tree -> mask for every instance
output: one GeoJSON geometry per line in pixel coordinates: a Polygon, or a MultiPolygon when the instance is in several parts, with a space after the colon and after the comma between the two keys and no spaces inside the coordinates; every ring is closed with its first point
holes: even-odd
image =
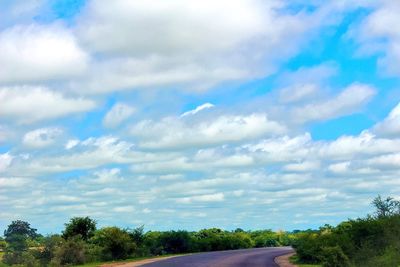
{"type": "Polygon", "coordinates": [[[89,217],[75,217],[70,219],[69,223],[65,223],[65,229],[63,232],[63,237],[64,239],[68,239],[75,236],[79,236],[85,241],[89,240],[94,234],[96,230],[96,221],[92,219],[89,217]]]}
{"type": "Polygon", "coordinates": [[[178,253],[186,253],[190,251],[192,246],[192,239],[190,235],[187,231],[181,231],[183,230],[179,231],[172,231],[164,232],[161,236],[161,244],[163,244],[164,250],[167,253],[177,254],[178,253]]]}
{"type": "Polygon", "coordinates": [[[91,241],[95,244],[102,248],[102,256],[104,260],[108,260],[125,259],[132,255],[136,247],[136,245],[130,236],[128,232],[117,227],[106,227],[97,231],[91,241]]]}
{"type": "Polygon", "coordinates": [[[141,246],[144,240],[144,225],[142,225],[140,226],[129,231],[128,230],[129,234],[135,243],[139,246],[141,246]]]}
{"type": "Polygon", "coordinates": [[[386,217],[395,215],[396,213],[398,214],[400,210],[400,201],[395,200],[391,197],[387,197],[386,199],[382,199],[382,198],[379,194],[379,196],[375,198],[372,202],[373,206],[375,206],[376,210],[376,214],[378,218],[386,217]]]}
{"type": "Polygon", "coordinates": [[[16,235],[22,236],[26,238],[35,238],[37,235],[36,230],[37,232],[37,229],[31,228],[29,223],[24,221],[18,220],[14,221],[12,221],[12,222],[4,232],[4,236],[7,243],[10,239],[11,238],[16,235]]]}
{"type": "Polygon", "coordinates": [[[8,264],[19,264],[23,262],[22,254],[28,249],[27,240],[30,238],[34,238],[38,235],[36,233],[37,229],[31,228],[29,223],[21,220],[17,220],[12,222],[4,232],[5,241],[7,242],[6,252],[3,258],[3,261],[8,264]]]}

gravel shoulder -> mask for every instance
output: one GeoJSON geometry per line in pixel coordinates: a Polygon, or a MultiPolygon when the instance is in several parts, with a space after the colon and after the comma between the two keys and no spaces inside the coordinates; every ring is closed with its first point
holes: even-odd
{"type": "Polygon", "coordinates": [[[298,265],[291,264],[289,258],[294,255],[295,255],[295,253],[291,253],[289,254],[283,255],[275,258],[275,262],[281,267],[298,267],[298,265]]]}

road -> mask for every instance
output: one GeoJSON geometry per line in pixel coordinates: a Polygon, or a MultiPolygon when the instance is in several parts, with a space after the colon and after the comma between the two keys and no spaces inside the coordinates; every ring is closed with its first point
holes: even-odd
{"type": "Polygon", "coordinates": [[[274,261],[275,257],[293,252],[293,249],[289,247],[282,247],[280,248],[265,248],[249,249],[229,251],[212,252],[202,253],[172,258],[152,263],[141,265],[144,267],[279,267],[274,261]]]}

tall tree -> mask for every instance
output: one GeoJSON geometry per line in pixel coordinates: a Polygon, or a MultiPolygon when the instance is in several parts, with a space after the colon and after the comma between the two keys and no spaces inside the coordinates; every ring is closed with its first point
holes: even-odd
{"type": "Polygon", "coordinates": [[[65,229],[63,232],[63,238],[68,239],[72,237],[79,236],[84,240],[86,241],[93,236],[96,230],[96,221],[92,219],[89,217],[75,217],[70,219],[69,223],[65,223],[65,229]]]}
{"type": "Polygon", "coordinates": [[[372,202],[373,205],[376,209],[376,214],[379,218],[391,216],[397,213],[399,213],[400,209],[400,201],[395,200],[391,197],[387,197],[386,199],[382,199],[382,198],[379,194],[379,196],[375,198],[372,202]]]}

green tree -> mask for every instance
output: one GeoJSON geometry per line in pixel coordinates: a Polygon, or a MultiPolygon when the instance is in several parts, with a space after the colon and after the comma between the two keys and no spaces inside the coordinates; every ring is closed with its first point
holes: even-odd
{"type": "Polygon", "coordinates": [[[117,227],[105,227],[95,232],[95,236],[90,240],[95,244],[102,248],[101,255],[104,260],[108,260],[125,259],[131,256],[135,249],[136,245],[130,236],[128,232],[117,227]]]}
{"type": "Polygon", "coordinates": [[[94,234],[96,230],[96,221],[92,219],[89,217],[75,217],[70,219],[69,223],[65,223],[65,229],[63,232],[63,238],[68,239],[72,237],[79,236],[85,241],[89,240],[94,234]]]}
{"type": "Polygon", "coordinates": [[[37,236],[36,232],[37,230],[31,227],[29,223],[21,220],[17,220],[12,222],[7,228],[4,233],[5,240],[7,244],[6,248],[6,252],[3,258],[3,262],[7,264],[20,264],[24,262],[23,253],[28,250],[28,245],[27,240],[30,238],[34,238],[37,236]]]}
{"type": "Polygon", "coordinates": [[[396,214],[399,214],[400,210],[400,201],[395,200],[391,197],[387,197],[386,199],[382,199],[382,198],[379,194],[379,196],[375,198],[372,202],[373,205],[376,209],[376,213],[377,217],[383,217],[392,216],[396,214]]]}

